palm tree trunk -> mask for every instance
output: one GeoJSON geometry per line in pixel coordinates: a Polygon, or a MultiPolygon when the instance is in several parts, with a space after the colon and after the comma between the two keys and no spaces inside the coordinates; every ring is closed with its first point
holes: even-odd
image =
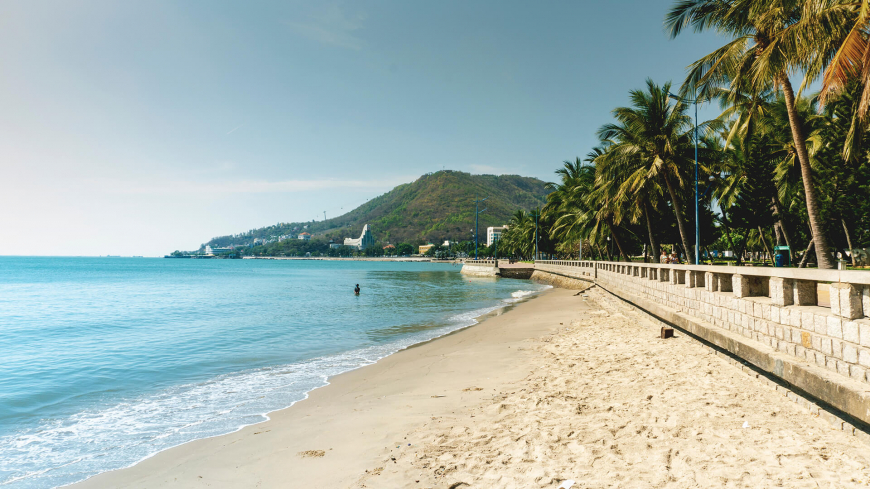
{"type": "Polygon", "coordinates": [[[801,259],[800,264],[799,262],[798,268],[804,268],[806,267],[807,259],[811,250],[813,249],[815,241],[811,239],[807,248],[801,259]]]}
{"type": "Polygon", "coordinates": [[[728,219],[724,208],[721,208],[722,216],[722,223],[725,228],[725,235],[731,250],[733,251],[735,249],[734,245],[733,240],[730,233],[730,227],[727,222],[728,219]]]}
{"type": "Polygon", "coordinates": [[[644,218],[647,225],[650,244],[652,255],[656,260],[660,255],[659,245],[657,242],[654,234],[649,212],[649,206],[648,202],[644,201],[643,207],[644,213],[644,218]]]}
{"type": "Polygon", "coordinates": [[[663,176],[673,204],[678,226],[686,255],[687,261],[689,261],[689,254],[692,249],[687,233],[681,207],[674,188],[666,172],[663,176]]]}
{"type": "Polygon", "coordinates": [[[789,247],[790,262],[792,261],[796,255],[796,251],[791,248],[791,240],[786,226],[782,218],[783,215],[782,206],[777,195],[773,194],[772,201],[774,211],[778,221],[777,222],[779,229],[785,242],[785,245],[789,247]]]}
{"type": "MultiPolygon", "coordinates": [[[[772,262],[773,260],[773,255],[765,240],[763,232],[761,226],[758,226],[758,228],[760,239],[765,249],[767,254],[771,259],[772,262]]],[[[764,264],[764,259],[762,259],[762,264],[764,264]]]]}
{"type": "Polygon", "coordinates": [[[852,265],[854,267],[856,266],[856,262],[850,236],[849,231],[845,222],[841,217],[841,222],[846,235],[847,242],[852,265]]]}
{"type": "Polygon", "coordinates": [[[812,178],[811,168],[805,138],[802,133],[795,104],[795,96],[790,82],[786,73],[781,73],[777,80],[783,89],[794,143],[800,165],[809,221],[815,244],[818,268],[823,269],[832,269],[836,267],[829,252],[830,247],[822,226],[819,204],[812,178]]]}
{"type": "Polygon", "coordinates": [[[626,261],[630,261],[627,255],[624,251],[620,241],[613,227],[611,226],[610,225],[610,230],[613,237],[613,239],[619,251],[619,255],[621,255],[625,260],[626,261]]]}

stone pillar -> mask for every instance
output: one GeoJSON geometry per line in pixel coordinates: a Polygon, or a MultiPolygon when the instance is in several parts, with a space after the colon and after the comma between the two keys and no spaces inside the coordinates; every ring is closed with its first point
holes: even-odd
{"type": "Polygon", "coordinates": [[[640,267],[640,277],[643,278],[647,278],[649,269],[646,267],[640,267]]]}
{"type": "Polygon", "coordinates": [[[697,281],[699,272],[691,271],[686,271],[685,276],[685,286],[688,288],[692,288],[697,287],[697,281]]]}
{"type": "Polygon", "coordinates": [[[870,286],[862,286],[862,303],[863,311],[865,311],[865,315],[869,315],[867,314],[870,313],[870,286]]]}
{"type": "Polygon", "coordinates": [[[830,297],[831,309],[833,314],[847,319],[855,319],[864,317],[861,294],[858,288],[851,284],[845,283],[832,283],[830,286],[830,297]]]}
{"type": "Polygon", "coordinates": [[[793,304],[800,306],[813,305],[813,306],[817,305],[817,289],[816,282],[804,280],[792,280],[793,296],[793,304]]]}
{"type": "Polygon", "coordinates": [[[716,274],[712,272],[705,272],[705,290],[709,292],[714,292],[718,291],[718,282],[716,278],[716,274]]]}
{"type": "Polygon", "coordinates": [[[669,272],[669,283],[673,285],[676,285],[680,283],[679,278],[680,271],[675,269],[670,269],[669,272]]]}
{"type": "Polygon", "coordinates": [[[731,276],[732,289],[735,297],[741,298],[750,296],[750,277],[739,274],[735,274],[731,276]]]}
{"type": "Polygon", "coordinates": [[[792,280],[779,277],[769,277],[769,285],[770,295],[773,304],[780,306],[786,306],[794,304],[794,298],[792,280]]]}

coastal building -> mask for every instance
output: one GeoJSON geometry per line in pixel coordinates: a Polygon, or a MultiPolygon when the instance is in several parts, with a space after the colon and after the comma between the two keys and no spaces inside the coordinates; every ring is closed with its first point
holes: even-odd
{"type": "Polygon", "coordinates": [[[367,223],[363,228],[362,232],[359,238],[355,239],[351,238],[346,238],[344,241],[344,246],[353,247],[360,251],[364,250],[370,246],[374,245],[375,241],[367,223]]]}
{"type": "Polygon", "coordinates": [[[507,225],[500,227],[487,227],[487,240],[486,242],[487,246],[492,246],[495,242],[499,240],[501,235],[508,227],[507,225]]]}
{"type": "Polygon", "coordinates": [[[210,256],[219,255],[224,253],[228,253],[234,251],[234,247],[217,248],[213,248],[207,245],[206,245],[204,254],[210,256]]]}
{"type": "Polygon", "coordinates": [[[395,246],[391,244],[388,244],[382,248],[386,254],[394,254],[396,250],[396,248],[395,246]]]}
{"type": "Polygon", "coordinates": [[[330,243],[329,246],[330,249],[335,249],[339,248],[344,245],[338,243],[330,243]]]}
{"type": "Polygon", "coordinates": [[[420,245],[419,248],[419,254],[425,254],[436,245],[432,244],[428,244],[426,245],[420,245]]]}
{"type": "Polygon", "coordinates": [[[308,232],[304,232],[298,235],[298,237],[299,240],[306,240],[306,241],[311,239],[311,234],[307,233],[308,232]]]}

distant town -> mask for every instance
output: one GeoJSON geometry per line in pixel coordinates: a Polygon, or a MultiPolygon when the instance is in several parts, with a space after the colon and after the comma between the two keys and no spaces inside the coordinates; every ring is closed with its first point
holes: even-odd
{"type": "Polygon", "coordinates": [[[377,240],[370,227],[367,223],[362,228],[358,238],[345,238],[341,241],[311,234],[307,231],[308,225],[302,225],[298,234],[288,234],[263,238],[254,238],[251,242],[223,247],[213,247],[207,244],[195,251],[187,252],[176,250],[164,258],[215,259],[236,259],[246,257],[349,257],[401,257],[422,256],[440,259],[477,257],[490,257],[497,253],[497,244],[502,234],[509,226],[486,227],[486,236],[481,236],[479,241],[475,242],[474,235],[467,241],[455,241],[447,240],[437,243],[429,243],[417,246],[407,243],[382,243],[377,240]]]}

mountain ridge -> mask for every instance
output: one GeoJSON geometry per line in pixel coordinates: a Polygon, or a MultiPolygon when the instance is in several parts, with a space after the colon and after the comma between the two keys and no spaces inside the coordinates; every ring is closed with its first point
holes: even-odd
{"type": "Polygon", "coordinates": [[[481,207],[487,210],[478,216],[482,240],[487,226],[504,226],[517,209],[529,209],[543,205],[549,190],[545,187],[546,183],[536,178],[516,175],[477,175],[451,170],[443,170],[425,175],[410,183],[402,184],[342,215],[322,221],[280,223],[248,231],[240,234],[216,237],[204,244],[212,247],[247,246],[258,242],[297,237],[298,233],[309,232],[312,236],[340,241],[347,237],[358,238],[364,224],[369,224],[376,241],[384,244],[406,242],[412,244],[471,239],[474,222],[474,200],[486,198],[481,207]]]}

